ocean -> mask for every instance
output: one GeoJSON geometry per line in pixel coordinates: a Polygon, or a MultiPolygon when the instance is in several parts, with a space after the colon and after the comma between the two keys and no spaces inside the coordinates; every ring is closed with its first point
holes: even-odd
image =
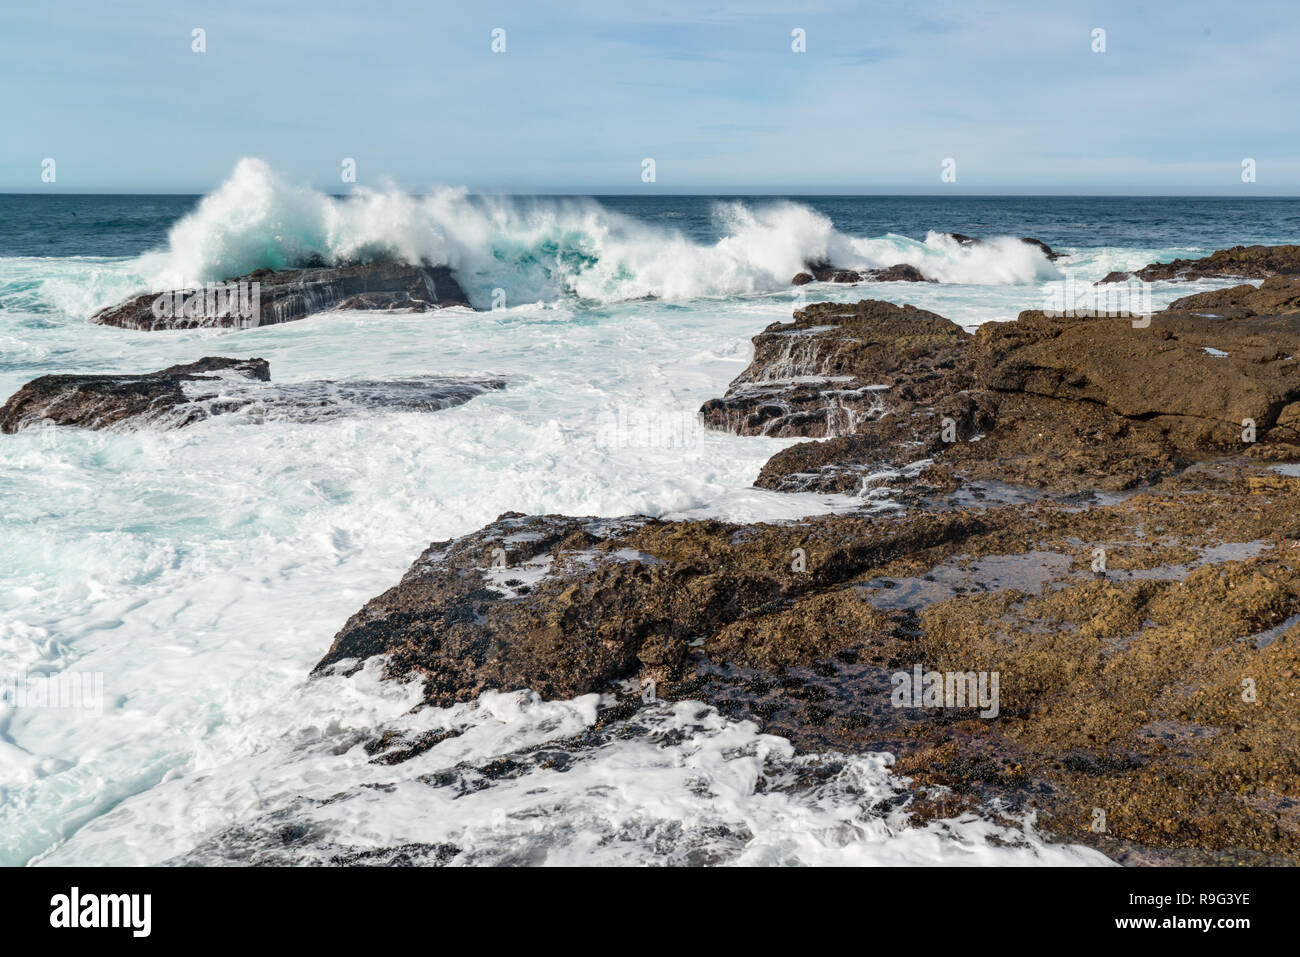
{"type": "MultiPolygon", "coordinates": [[[[598,698],[546,702],[530,692],[490,693],[471,705],[413,710],[420,688],[379,679],[375,663],[354,677],[307,678],[347,617],[396,581],[427,543],[474,531],[503,512],[784,520],[820,512],[895,507],[886,499],[767,492],[751,486],[765,460],[793,441],[700,431],[693,414],[748,364],[751,337],[804,301],[880,298],[933,310],[969,328],[1041,306],[1051,285],[1242,244],[1300,242],[1300,200],[1090,197],[475,197],[462,190],[360,192],[339,198],[284,182],[262,163],[247,160],[210,196],[0,195],[0,394],[6,397],[37,375],[68,372],[145,372],[211,355],[267,358],[276,382],[431,375],[501,377],[508,387],[438,413],[370,411],[314,423],[225,415],[179,431],[34,429],[0,440],[0,864],[337,863],[1023,864],[1107,863],[1097,852],[1046,841],[1032,826],[967,815],[905,827],[889,756],[800,754],[785,741],[692,702],[650,705],[632,722],[594,732],[598,698]],[[259,267],[381,254],[452,264],[476,307],[410,315],[339,312],[243,331],[130,332],[87,323],[92,312],[139,292],[240,275],[259,267]],[[854,267],[912,263],[940,282],[791,287],[790,278],[810,259],[854,267]],[[363,744],[382,730],[462,732],[401,765],[373,764],[363,744]],[[18,705],[17,690],[59,676],[97,690],[75,707],[18,705]],[[499,776],[488,765],[545,747],[569,752],[567,760],[499,776]],[[1024,236],[1066,255],[1051,263],[1024,236]],[[947,231],[985,239],[963,247],[947,231]]],[[[1155,283],[1154,306],[1224,282],[1155,283]]]]}

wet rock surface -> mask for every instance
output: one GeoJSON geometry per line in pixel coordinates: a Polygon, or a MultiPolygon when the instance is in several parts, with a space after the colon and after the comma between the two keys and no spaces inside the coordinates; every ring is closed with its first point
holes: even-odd
{"type": "Polygon", "coordinates": [[[883,412],[882,393],[891,392],[899,401],[928,402],[961,378],[971,368],[966,353],[970,336],[954,323],[929,311],[866,299],[856,304],[818,303],[797,311],[793,323],[775,323],[755,337],[755,361],[732,382],[725,396],[706,403],[700,411],[706,426],[749,435],[828,437],[853,433],[883,412]]]}
{"type": "Polygon", "coordinates": [[[906,264],[896,264],[889,267],[861,270],[841,269],[825,264],[809,264],[806,271],[796,274],[792,281],[792,285],[803,285],[815,281],[826,281],[838,283],[877,282],[921,282],[934,281],[927,277],[916,267],[906,264]]]}
{"type": "Polygon", "coordinates": [[[768,461],[755,485],[782,491],[860,492],[931,460],[936,481],[950,482],[953,474],[1068,492],[1125,490],[1152,482],[1195,461],[1231,454],[1286,461],[1300,452],[1300,323],[1296,317],[1300,281],[1275,277],[1263,288],[1241,287],[1195,296],[1149,318],[1065,318],[1028,310],[1013,323],[985,323],[973,336],[936,314],[870,300],[851,305],[816,304],[799,311],[792,323],[776,323],[755,338],[755,359],[722,396],[702,406],[704,425],[744,434],[830,439],[788,447],[768,461]]]}
{"type": "Polygon", "coordinates": [[[238,287],[231,298],[220,299],[204,290],[185,290],[147,293],[92,315],[91,322],[129,329],[149,331],[200,328],[247,328],[289,322],[332,309],[425,311],[449,306],[470,306],[468,299],[449,268],[442,266],[414,266],[401,263],[383,262],[333,267],[312,267],[276,271],[265,269],[223,281],[238,287]],[[250,290],[253,283],[257,284],[256,304],[250,290]]]}
{"type": "Polygon", "coordinates": [[[505,515],[476,533],[430,546],[396,586],[368,603],[344,625],[317,670],[352,669],[380,654],[394,680],[420,680],[432,705],[468,701],[487,689],[529,688],[555,698],[600,691],[626,710],[645,696],[699,700],[816,751],[891,752],[914,788],[909,809],[917,823],[975,808],[986,814],[1032,810],[1049,834],[1094,846],[1125,863],[1275,863],[1300,861],[1300,401],[1295,281],[1271,279],[1264,288],[1238,287],[1192,297],[1148,319],[1052,317],[1036,311],[970,332],[932,312],[874,301],[810,306],[756,336],[754,361],[721,397],[700,410],[707,424],[746,435],[808,436],[770,459],[756,484],[773,489],[869,493],[876,482],[901,505],[771,524],[505,515]],[[939,676],[937,697],[899,698],[898,689],[939,676]]]}
{"type": "Polygon", "coordinates": [[[1153,263],[1133,272],[1112,272],[1098,282],[1120,282],[1135,278],[1145,281],[1227,278],[1263,279],[1274,276],[1291,277],[1300,276],[1300,245],[1263,246],[1253,245],[1215,251],[1209,256],[1194,260],[1178,259],[1168,263],[1153,263]]]}
{"type": "Polygon", "coordinates": [[[433,412],[466,402],[479,395],[506,387],[504,380],[476,377],[425,376],[391,380],[316,381],[271,385],[269,365],[264,359],[208,358],[142,375],[45,375],[27,384],[0,407],[0,432],[11,434],[32,427],[71,426],[89,429],[136,428],[181,428],[217,415],[239,413],[248,421],[282,420],[308,422],[372,410],[433,412]]]}
{"type": "Polygon", "coordinates": [[[205,417],[210,413],[201,413],[186,390],[186,384],[240,380],[264,383],[270,380],[269,364],[264,359],[237,359],[208,356],[193,363],[173,366],[153,373],[137,375],[49,375],[40,377],[25,385],[0,408],[0,431],[12,434],[22,429],[48,423],[94,429],[110,428],[126,421],[142,421],[174,416],[177,427],[205,417]],[[184,410],[188,405],[197,417],[192,419],[184,410]]]}
{"type": "Polygon", "coordinates": [[[778,525],[506,515],[477,533],[430,546],[400,582],[349,619],[318,668],[350,667],[381,653],[393,678],[423,680],[427,699],[438,706],[469,700],[488,688],[531,688],[551,698],[597,692],[705,700],[731,717],[750,718],[808,750],[891,751],[920,791],[917,816],[936,814],[929,800],[954,810],[999,800],[1012,810],[1035,810],[1052,833],[1098,846],[1120,859],[1255,861],[1295,858],[1300,849],[1300,744],[1293,732],[1300,704],[1300,540],[1300,479],[1250,464],[1203,465],[1116,504],[1084,508],[1055,502],[958,508],[916,507],[905,516],[832,515],[778,525]],[[896,674],[921,672],[998,674],[998,708],[895,706],[896,674]],[[1090,831],[1095,807],[1107,808],[1108,832],[1090,831]],[[1241,697],[1245,677],[1255,694],[1241,697]]]}

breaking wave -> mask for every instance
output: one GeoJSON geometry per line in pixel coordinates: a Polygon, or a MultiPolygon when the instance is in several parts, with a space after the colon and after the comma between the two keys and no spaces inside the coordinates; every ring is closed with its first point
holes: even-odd
{"type": "Polygon", "coordinates": [[[1020,284],[1061,277],[1039,249],[1007,236],[964,247],[944,233],[931,232],[923,242],[893,234],[877,238],[854,237],[838,231],[828,217],[804,205],[783,200],[759,205],[720,201],[713,211],[720,238],[713,245],[701,244],[678,231],[644,224],[587,199],[517,199],[473,196],[464,188],[442,188],[416,197],[394,188],[360,188],[343,198],[288,183],[260,159],[240,160],[230,178],[171,229],[167,249],[142,256],[137,270],[156,288],[172,288],[245,274],[260,267],[283,268],[314,262],[334,263],[383,257],[451,265],[476,306],[490,305],[494,289],[503,289],[510,304],[553,300],[568,296],[605,303],[645,298],[682,299],[763,293],[788,288],[791,277],[809,262],[826,261],[847,269],[879,268],[904,263],[941,282],[988,285],[1020,284]]]}

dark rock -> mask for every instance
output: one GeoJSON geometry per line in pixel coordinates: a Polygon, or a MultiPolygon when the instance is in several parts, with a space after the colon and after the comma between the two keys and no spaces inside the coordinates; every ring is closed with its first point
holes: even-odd
{"type": "Polygon", "coordinates": [[[1300,279],[1274,276],[1265,280],[1261,286],[1245,284],[1184,297],[1171,303],[1168,309],[1205,313],[1221,318],[1240,318],[1258,315],[1284,315],[1300,312],[1300,279]]]}
{"type": "Polygon", "coordinates": [[[933,281],[922,274],[920,270],[913,266],[906,264],[897,264],[890,267],[870,270],[863,274],[863,278],[877,282],[895,281],[912,282],[929,282],[933,281]]]}
{"type": "Polygon", "coordinates": [[[797,284],[804,284],[810,281],[828,282],[839,269],[826,262],[805,262],[805,271],[798,274],[800,276],[806,275],[812,277],[797,284]]]}
{"type": "Polygon", "coordinates": [[[1063,254],[1056,252],[1049,246],[1040,240],[1030,237],[1024,237],[1020,240],[1027,244],[1033,245],[1039,248],[1044,254],[1049,261],[1055,261],[1063,257],[1063,254]]]}
{"type": "Polygon", "coordinates": [[[941,316],[866,300],[855,307],[823,303],[800,309],[793,324],[775,324],[755,339],[755,359],[722,396],[700,409],[705,426],[746,434],[833,439],[793,446],[771,457],[755,485],[782,491],[861,492],[934,459],[930,477],[950,482],[953,475],[1053,489],[1060,493],[1127,489],[1151,483],[1191,463],[1234,453],[1281,460],[1295,455],[1300,444],[1300,320],[1296,317],[1299,283],[1275,277],[1264,288],[1242,287],[1191,297],[1136,328],[1129,318],[1065,319],[1027,311],[1014,323],[986,323],[973,338],[941,316]],[[1199,313],[1212,306],[1216,316],[1231,308],[1232,321],[1199,313]],[[1247,422],[1253,423],[1255,441],[1242,442],[1247,422]]]}
{"type": "MultiPolygon", "coordinates": [[[[1049,261],[1055,261],[1062,258],[1064,254],[1058,253],[1045,243],[1035,238],[1029,237],[1022,237],[1021,242],[1034,246],[1040,249],[1049,261]]],[[[965,246],[982,244],[982,239],[961,234],[949,232],[945,234],[961,245],[965,246]]]]}
{"type": "Polygon", "coordinates": [[[269,364],[262,359],[209,358],[143,375],[50,375],[37,378],[20,389],[0,410],[0,432],[11,433],[34,426],[62,425],[93,429],[145,424],[163,428],[180,428],[216,415],[240,412],[249,420],[316,421],[365,410],[434,411],[460,404],[486,392],[506,387],[502,380],[437,376],[381,381],[376,380],[322,381],[270,386],[269,364]]]}
{"type": "Polygon", "coordinates": [[[797,311],[793,323],[775,323],[754,339],[755,359],[731,384],[724,398],[707,401],[700,411],[707,427],[751,435],[824,437],[854,433],[863,422],[880,416],[887,398],[914,403],[932,398],[936,383],[946,389],[961,378],[957,363],[963,360],[968,334],[946,318],[912,307],[865,299],[855,305],[819,303],[797,311]]]}
{"type": "Polygon", "coordinates": [[[292,321],[331,309],[407,309],[419,311],[455,305],[468,306],[468,300],[449,268],[442,266],[414,266],[392,262],[274,271],[261,268],[246,276],[223,281],[232,288],[228,296],[223,287],[220,296],[212,289],[182,290],[141,295],[93,315],[91,322],[146,331],[208,327],[246,328],[292,321]]]}
{"type": "Polygon", "coordinates": [[[269,365],[264,359],[239,359],[208,357],[193,363],[174,366],[157,372],[140,375],[49,375],[33,380],[12,396],[0,410],[0,432],[13,434],[23,428],[46,423],[96,429],[108,428],[126,420],[167,418],[175,427],[183,426],[208,416],[185,389],[187,383],[218,383],[224,378],[266,383],[270,380],[269,365]]]}
{"type": "Polygon", "coordinates": [[[879,282],[901,281],[906,282],[933,282],[914,266],[906,264],[898,264],[888,267],[863,270],[844,270],[821,264],[809,266],[810,272],[799,272],[792,280],[793,285],[803,285],[813,281],[827,281],[836,283],[879,282]]]}
{"type": "MultiPolygon", "coordinates": [[[[390,674],[424,677],[429,701],[443,705],[472,699],[485,690],[531,688],[548,697],[567,697],[610,689],[614,682],[631,676],[680,679],[692,639],[715,634],[748,614],[836,584],[900,553],[958,540],[985,526],[978,518],[951,515],[922,520],[910,526],[881,525],[865,519],[813,520],[794,526],[737,526],[716,522],[665,522],[639,517],[611,519],[507,515],[474,534],[429,546],[396,586],[368,603],[344,625],[316,671],[386,653],[390,674]],[[791,571],[790,553],[796,546],[817,557],[806,572],[791,571]],[[509,582],[527,580],[527,591],[509,582]]],[[[737,636],[720,640],[737,662],[753,663],[791,657],[790,647],[747,645],[737,636]]],[[[858,606],[868,620],[880,621],[864,601],[858,606]]]]}
{"type": "MultiPolygon", "coordinates": [[[[1262,279],[1274,276],[1300,277],[1300,245],[1282,245],[1274,246],[1254,245],[1233,247],[1229,249],[1216,251],[1209,256],[1194,260],[1178,259],[1168,263],[1152,263],[1131,274],[1144,281],[1181,281],[1211,278],[1229,278],[1262,279]]],[[[1121,281],[1130,277],[1128,273],[1111,273],[1099,282],[1121,281]]]]}

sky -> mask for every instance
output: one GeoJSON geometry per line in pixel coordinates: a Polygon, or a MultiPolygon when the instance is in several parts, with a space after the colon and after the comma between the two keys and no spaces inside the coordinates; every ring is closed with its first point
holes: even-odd
{"type": "Polygon", "coordinates": [[[291,181],[344,193],[343,163],[354,159],[357,184],[421,190],[445,184],[503,193],[796,193],[1300,195],[1300,68],[1300,3],[1284,2],[947,3],[585,2],[250,2],[8,1],[0,6],[0,192],[206,192],[223,180],[242,156],[260,157],[291,181]],[[1246,159],[1254,159],[1255,182],[1241,181],[1246,159]],[[55,160],[55,182],[41,180],[47,158],[55,160]],[[504,30],[505,51],[493,52],[493,30],[504,30]],[[204,30],[205,52],[194,52],[194,29],[204,30]],[[644,160],[654,160],[654,182],[643,180],[644,160]],[[803,31],[805,51],[795,53],[795,30],[803,31]]]}

